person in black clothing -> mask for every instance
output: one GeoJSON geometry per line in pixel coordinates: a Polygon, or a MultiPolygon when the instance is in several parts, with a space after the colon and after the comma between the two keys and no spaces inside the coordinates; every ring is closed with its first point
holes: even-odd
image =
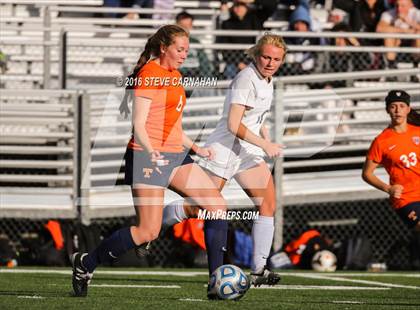
{"type": "MultiPolygon", "coordinates": [[[[264,0],[255,0],[254,5],[256,9],[252,9],[247,5],[252,1],[235,0],[230,11],[230,18],[222,22],[221,29],[228,30],[263,30],[263,24],[272,14],[274,12],[277,5],[276,1],[264,0]]],[[[224,72],[224,77],[227,79],[232,79],[238,71],[242,70],[249,62],[242,49],[237,51],[227,50],[222,51],[223,60],[227,63],[224,72]]],[[[247,44],[251,45],[255,43],[255,37],[253,36],[240,37],[228,36],[221,36],[216,39],[216,43],[239,44],[247,44]]]]}
{"type": "MultiPolygon", "coordinates": [[[[358,1],[338,0],[334,0],[334,6],[345,11],[349,14],[349,24],[351,31],[358,32],[376,32],[376,27],[379,22],[382,13],[386,11],[388,8],[387,2],[383,0],[364,0],[358,1]]],[[[379,39],[361,39],[360,41],[361,45],[370,45],[379,46],[383,45],[383,40],[379,39]]]]}

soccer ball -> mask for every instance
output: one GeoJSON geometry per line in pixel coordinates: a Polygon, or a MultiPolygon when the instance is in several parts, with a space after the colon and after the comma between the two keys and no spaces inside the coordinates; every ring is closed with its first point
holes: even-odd
{"type": "Polygon", "coordinates": [[[220,299],[229,300],[237,300],[243,297],[246,292],[250,286],[250,282],[248,278],[244,272],[238,267],[234,265],[222,265],[215,270],[210,277],[209,292],[217,295],[220,299]]]}
{"type": "Polygon", "coordinates": [[[312,259],[312,266],[313,270],[321,272],[333,272],[336,270],[337,266],[337,259],[335,255],[335,254],[330,251],[326,250],[322,250],[315,253],[312,259]]]}

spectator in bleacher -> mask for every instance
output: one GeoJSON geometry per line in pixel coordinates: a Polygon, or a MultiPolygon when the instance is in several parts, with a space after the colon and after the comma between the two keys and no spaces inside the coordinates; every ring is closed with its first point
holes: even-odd
{"type": "MultiPolygon", "coordinates": [[[[157,10],[170,10],[174,8],[174,4],[175,0],[152,0],[154,1],[153,8],[157,10]]],[[[172,14],[168,13],[157,13],[153,14],[153,19],[158,20],[167,20],[172,18],[172,14]]]]}
{"type": "MultiPolygon", "coordinates": [[[[349,15],[349,24],[352,31],[357,32],[370,32],[375,33],[377,25],[383,12],[385,12],[389,7],[387,1],[381,0],[364,0],[358,1],[354,0],[350,1],[346,0],[334,0],[334,6],[348,13],[349,15]]],[[[363,45],[373,45],[377,46],[383,44],[383,40],[363,39],[359,41],[363,45]]]]}
{"type": "Polygon", "coordinates": [[[410,108],[410,95],[402,90],[391,90],[385,99],[386,106],[386,110],[390,117],[390,125],[380,133],[372,143],[366,157],[362,175],[364,181],[376,188],[388,194],[393,208],[402,220],[407,226],[415,228],[420,234],[420,119],[420,115],[410,108]],[[383,165],[389,176],[389,182],[385,182],[380,179],[374,174],[375,170],[379,165],[383,165]]]}
{"type": "MultiPolygon", "coordinates": [[[[288,54],[286,57],[285,71],[293,75],[308,74],[314,72],[318,72],[322,70],[323,62],[320,56],[319,58],[315,52],[294,52],[288,54]]],[[[312,23],[309,10],[306,6],[302,5],[297,7],[292,13],[289,19],[289,31],[306,32],[310,32],[312,23]]],[[[324,41],[318,38],[306,37],[303,35],[298,35],[295,37],[288,37],[285,42],[289,45],[297,45],[301,46],[314,45],[323,45],[324,41]]]]}
{"type": "Polygon", "coordinates": [[[289,6],[295,5],[293,6],[305,5],[309,10],[310,4],[310,0],[279,0],[278,2],[281,4],[289,6]]]}
{"type": "MultiPolygon", "coordinates": [[[[372,57],[369,53],[363,52],[353,52],[340,51],[336,52],[328,53],[328,60],[326,63],[328,72],[347,72],[368,70],[370,67],[372,57]]],[[[330,45],[338,46],[342,47],[351,46],[360,46],[360,43],[358,39],[353,37],[338,37],[331,39],[330,45]]],[[[351,32],[350,26],[344,23],[341,23],[334,26],[330,31],[337,32],[351,32]]],[[[345,81],[336,80],[329,84],[333,87],[345,87],[345,81]]]]}
{"type": "Polygon", "coordinates": [[[347,23],[348,25],[348,14],[343,10],[339,8],[335,8],[328,12],[328,16],[327,21],[333,25],[334,26],[341,23],[347,23]]]}
{"type": "MultiPolygon", "coordinates": [[[[152,8],[153,6],[153,1],[155,0],[104,0],[103,5],[103,6],[107,7],[124,8],[131,8],[129,7],[138,8],[140,7],[145,8],[152,8]]],[[[129,13],[124,16],[123,14],[113,13],[106,13],[108,14],[103,14],[107,17],[113,18],[122,17],[129,19],[138,19],[139,15],[136,13],[129,13]]],[[[146,16],[144,17],[148,17],[150,16],[146,16]]]]}
{"type": "MultiPolygon", "coordinates": [[[[210,77],[214,75],[213,68],[212,63],[211,63],[203,49],[198,49],[190,47],[188,56],[184,63],[180,69],[180,71],[184,76],[189,77],[210,77]]],[[[176,24],[184,28],[189,34],[193,27],[194,17],[190,14],[184,11],[177,14],[175,20],[176,20],[176,24]]],[[[190,43],[200,43],[199,39],[192,37],[190,34],[190,43]]]]}
{"type": "MultiPolygon", "coordinates": [[[[397,0],[394,8],[383,13],[375,31],[383,33],[401,33],[416,34],[420,33],[420,10],[416,8],[411,0],[397,0]]],[[[383,40],[386,47],[391,47],[410,46],[420,48],[420,39],[407,40],[401,39],[397,38],[387,38],[383,40]]],[[[390,52],[386,53],[387,68],[396,68],[397,54],[396,52],[390,52]]],[[[413,54],[413,62],[417,65],[419,58],[419,54],[413,54]]]]}
{"type": "MultiPolygon", "coordinates": [[[[274,11],[277,4],[273,1],[265,0],[246,0],[235,0],[230,11],[230,17],[221,23],[221,29],[226,30],[263,30],[263,24],[274,11]],[[248,5],[250,3],[254,3],[255,9],[251,9],[248,5]]],[[[226,50],[222,52],[224,62],[227,62],[224,72],[224,77],[227,79],[232,79],[238,71],[242,70],[248,63],[247,57],[242,51],[226,50]]],[[[224,36],[222,37],[218,37],[216,41],[218,43],[235,44],[255,44],[255,37],[253,36],[240,37],[236,36],[224,36]]]]}

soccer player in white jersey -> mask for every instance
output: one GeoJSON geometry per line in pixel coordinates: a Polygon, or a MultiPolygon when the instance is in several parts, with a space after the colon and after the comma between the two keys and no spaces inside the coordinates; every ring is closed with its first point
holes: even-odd
{"type": "MultiPolygon", "coordinates": [[[[199,164],[206,170],[221,192],[227,180],[234,178],[252,200],[259,210],[259,218],[254,221],[252,230],[253,250],[251,278],[252,283],[256,286],[263,284],[273,285],[279,282],[280,277],[266,267],[266,260],[270,253],[274,231],[274,215],[276,207],[275,189],[270,169],[263,157],[276,158],[282,154],[282,146],[270,141],[269,132],[264,125],[264,121],[269,111],[273,97],[273,76],[283,63],[287,50],[285,43],[281,37],[273,34],[266,34],[258,40],[257,44],[247,50],[247,54],[252,58],[252,63],[237,74],[230,85],[225,99],[223,114],[216,128],[210,135],[205,145],[212,148],[215,153],[214,158],[207,160],[200,160],[199,164]]],[[[163,225],[169,226],[191,217],[197,217],[198,209],[182,199],[176,201],[165,207],[164,212],[163,225]]]]}

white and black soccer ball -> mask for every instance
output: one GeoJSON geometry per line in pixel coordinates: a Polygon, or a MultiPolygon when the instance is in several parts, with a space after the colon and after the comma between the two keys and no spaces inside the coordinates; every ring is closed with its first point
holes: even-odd
{"type": "Polygon", "coordinates": [[[335,254],[328,250],[322,250],[315,253],[312,259],[312,269],[319,272],[333,272],[336,270],[337,266],[337,258],[335,254]]]}
{"type": "Polygon", "coordinates": [[[246,293],[250,286],[250,282],[248,278],[244,272],[238,267],[234,265],[222,265],[215,270],[210,277],[209,292],[217,295],[220,299],[229,300],[237,300],[243,297],[245,293],[246,293]]]}

